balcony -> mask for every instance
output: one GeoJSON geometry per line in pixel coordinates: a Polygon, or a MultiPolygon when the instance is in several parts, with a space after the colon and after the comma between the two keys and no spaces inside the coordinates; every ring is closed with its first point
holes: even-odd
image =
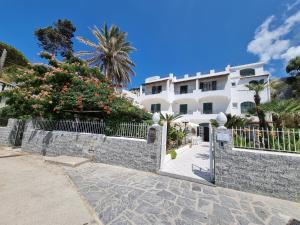
{"type": "Polygon", "coordinates": [[[161,100],[168,101],[169,99],[169,93],[166,91],[162,91],[162,92],[155,94],[148,94],[142,93],[138,98],[139,102],[142,102],[140,103],[150,100],[156,100],[154,101],[161,100]]]}
{"type": "Polygon", "coordinates": [[[230,89],[228,90],[224,89],[220,90],[217,90],[203,91],[200,89],[196,89],[198,90],[193,90],[193,92],[192,93],[178,94],[174,94],[173,99],[173,101],[183,100],[190,99],[197,101],[201,99],[202,98],[212,97],[216,97],[220,96],[225,97],[229,99],[230,97],[230,89]]]}

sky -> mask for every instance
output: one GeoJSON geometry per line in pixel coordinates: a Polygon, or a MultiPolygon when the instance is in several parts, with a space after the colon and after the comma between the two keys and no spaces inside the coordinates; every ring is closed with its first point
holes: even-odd
{"type": "MultiPolygon", "coordinates": [[[[89,29],[95,25],[100,27],[105,23],[118,25],[122,31],[128,32],[128,39],[137,50],[130,55],[137,66],[134,69],[136,74],[133,78],[129,87],[135,87],[143,83],[145,78],[155,75],[166,76],[171,72],[179,77],[185,74],[194,74],[198,72],[206,73],[213,69],[220,72],[228,65],[238,65],[262,61],[266,62],[266,69],[275,77],[288,76],[285,72],[285,66],[289,59],[300,54],[300,0],[209,0],[93,0],[62,0],[40,1],[28,0],[24,1],[10,0],[0,0],[1,11],[0,16],[0,40],[17,48],[32,62],[41,62],[38,54],[41,50],[33,33],[37,28],[49,26],[58,19],[70,19],[77,29],[75,35],[85,37],[91,40],[95,40],[89,29]]],[[[74,39],[74,51],[87,50],[86,46],[74,39]]]]}

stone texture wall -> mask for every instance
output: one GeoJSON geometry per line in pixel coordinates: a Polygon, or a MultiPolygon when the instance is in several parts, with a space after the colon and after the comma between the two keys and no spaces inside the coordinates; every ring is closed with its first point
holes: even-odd
{"type": "Polygon", "coordinates": [[[160,164],[160,151],[162,144],[161,134],[162,128],[159,126],[154,126],[156,133],[156,138],[154,142],[149,144],[147,140],[119,137],[110,137],[100,134],[82,133],[58,131],[46,131],[33,129],[31,124],[28,124],[27,129],[24,134],[22,144],[22,149],[29,152],[52,156],[65,155],[92,158],[97,162],[105,163],[137,169],[147,171],[158,171],[160,164]]]}
{"type": "MultiPolygon", "coordinates": [[[[215,141],[215,181],[216,185],[228,188],[271,196],[288,200],[300,202],[300,155],[285,153],[268,152],[256,150],[238,149],[232,149],[231,141],[220,144],[220,141],[215,141]]],[[[228,130],[223,131],[216,131],[216,133],[226,133],[231,136],[231,132],[228,130]]]]}
{"type": "Polygon", "coordinates": [[[15,119],[9,119],[6,127],[0,127],[0,145],[6,145],[8,146],[13,145],[14,141],[14,132],[16,132],[15,127],[17,120],[15,119]]]}

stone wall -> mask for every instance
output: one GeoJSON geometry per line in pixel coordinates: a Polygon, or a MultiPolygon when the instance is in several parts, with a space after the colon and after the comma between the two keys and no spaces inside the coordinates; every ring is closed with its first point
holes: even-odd
{"type": "MultiPolygon", "coordinates": [[[[238,149],[232,149],[231,141],[227,142],[215,141],[215,181],[216,185],[228,188],[255,193],[267,195],[274,197],[300,202],[300,155],[285,153],[268,152],[256,150],[238,149]]],[[[230,136],[231,140],[231,133],[229,130],[217,130],[216,133],[224,133],[230,136]]]]}
{"type": "Polygon", "coordinates": [[[162,128],[159,126],[151,126],[155,129],[156,135],[155,143],[150,143],[146,140],[120,137],[111,137],[99,134],[82,133],[59,131],[46,131],[33,129],[31,124],[28,124],[27,129],[24,133],[22,144],[22,148],[24,151],[52,156],[65,155],[91,158],[98,162],[110,164],[132,168],[147,171],[158,171],[160,164],[160,151],[162,144],[161,134],[162,128]]]}
{"type": "Polygon", "coordinates": [[[17,122],[17,120],[15,119],[9,119],[6,127],[0,127],[0,145],[5,145],[9,146],[13,145],[14,141],[14,136],[16,131],[15,126],[17,122]]]}

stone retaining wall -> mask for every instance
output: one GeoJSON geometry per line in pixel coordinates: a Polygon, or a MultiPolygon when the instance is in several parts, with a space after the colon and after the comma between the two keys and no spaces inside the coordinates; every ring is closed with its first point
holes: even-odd
{"type": "Polygon", "coordinates": [[[5,145],[9,146],[13,145],[14,141],[14,132],[16,132],[15,127],[17,120],[15,119],[9,119],[6,127],[0,127],[0,145],[5,145]]]}
{"type": "Polygon", "coordinates": [[[122,166],[147,171],[156,171],[159,169],[160,159],[160,151],[162,143],[161,136],[161,126],[152,126],[156,131],[156,138],[154,143],[149,143],[145,140],[141,139],[118,137],[111,137],[100,134],[82,133],[59,131],[46,131],[33,129],[31,124],[28,124],[27,129],[24,133],[22,144],[22,148],[24,151],[52,156],[65,155],[92,158],[97,162],[98,162],[122,166]]]}
{"type": "MultiPolygon", "coordinates": [[[[262,194],[284,199],[300,202],[300,155],[285,153],[269,152],[256,150],[238,149],[232,149],[231,141],[220,144],[220,141],[215,141],[215,181],[216,185],[228,188],[262,194]]],[[[220,133],[227,133],[231,138],[231,133],[229,130],[225,130],[220,133]]]]}

